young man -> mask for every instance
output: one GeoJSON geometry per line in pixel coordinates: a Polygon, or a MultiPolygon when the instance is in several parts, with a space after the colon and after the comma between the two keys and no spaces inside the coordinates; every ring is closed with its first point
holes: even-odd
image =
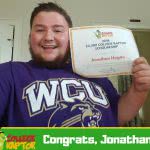
{"type": "Polygon", "coordinates": [[[55,127],[84,126],[88,127],[93,126],[114,126],[123,125],[134,117],[144,102],[150,88],[150,67],[144,58],[139,58],[134,61],[133,68],[133,82],[127,93],[120,97],[107,78],[93,79],[88,79],[80,76],[72,72],[71,64],[69,60],[69,38],[68,31],[69,27],[72,27],[72,22],[65,10],[55,4],[50,2],[51,3],[42,3],[34,9],[30,20],[31,30],[29,37],[30,51],[33,59],[27,63],[19,62],[10,62],[0,65],[0,126],[51,126],[55,127]]]}

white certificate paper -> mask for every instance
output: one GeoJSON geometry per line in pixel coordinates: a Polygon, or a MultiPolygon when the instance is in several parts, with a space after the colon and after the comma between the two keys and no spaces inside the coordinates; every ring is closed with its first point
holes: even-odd
{"type": "Polygon", "coordinates": [[[131,74],[132,64],[135,59],[139,57],[139,52],[132,33],[130,30],[122,27],[116,26],[109,26],[103,25],[105,26],[90,26],[71,28],[69,29],[70,39],[70,44],[72,61],[73,71],[78,74],[82,76],[89,77],[101,77],[114,75],[118,75],[131,74]]]}

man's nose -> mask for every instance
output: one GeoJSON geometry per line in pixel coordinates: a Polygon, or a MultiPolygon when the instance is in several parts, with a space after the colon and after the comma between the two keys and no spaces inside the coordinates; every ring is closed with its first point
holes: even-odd
{"type": "Polygon", "coordinates": [[[54,34],[55,33],[49,30],[45,33],[45,40],[49,41],[53,41],[55,36],[54,34]]]}

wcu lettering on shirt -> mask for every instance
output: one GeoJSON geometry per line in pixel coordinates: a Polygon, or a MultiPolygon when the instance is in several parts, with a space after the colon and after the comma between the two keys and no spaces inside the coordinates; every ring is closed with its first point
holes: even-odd
{"type": "Polygon", "coordinates": [[[90,82],[84,80],[70,79],[50,79],[46,81],[38,81],[34,82],[25,88],[23,94],[23,98],[26,99],[26,100],[28,104],[28,108],[30,111],[30,115],[33,116],[37,114],[39,112],[46,110],[50,108],[56,107],[58,98],[64,101],[69,102],[74,102],[74,99],[79,99],[77,100],[83,101],[87,99],[89,99],[91,102],[106,108],[107,106],[108,108],[109,103],[107,99],[104,94],[104,92],[101,87],[93,83],[92,85],[90,82]],[[44,106],[44,110],[43,108],[44,106]]]}

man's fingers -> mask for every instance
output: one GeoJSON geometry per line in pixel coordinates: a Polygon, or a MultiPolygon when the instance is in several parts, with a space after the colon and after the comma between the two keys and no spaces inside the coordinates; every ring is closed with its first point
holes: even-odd
{"type": "Polygon", "coordinates": [[[139,71],[150,71],[150,66],[148,64],[144,64],[143,63],[133,66],[132,71],[134,73],[138,72],[139,71]]]}
{"type": "Polygon", "coordinates": [[[150,77],[150,71],[140,70],[142,71],[133,72],[133,76],[136,78],[143,77],[150,77]]]}
{"type": "Polygon", "coordinates": [[[150,85],[150,77],[148,75],[147,77],[143,77],[135,78],[134,79],[137,85],[138,84],[146,84],[150,85]]]}
{"type": "Polygon", "coordinates": [[[140,64],[148,64],[147,60],[143,57],[138,57],[140,58],[135,59],[133,63],[133,66],[140,64]]]}

